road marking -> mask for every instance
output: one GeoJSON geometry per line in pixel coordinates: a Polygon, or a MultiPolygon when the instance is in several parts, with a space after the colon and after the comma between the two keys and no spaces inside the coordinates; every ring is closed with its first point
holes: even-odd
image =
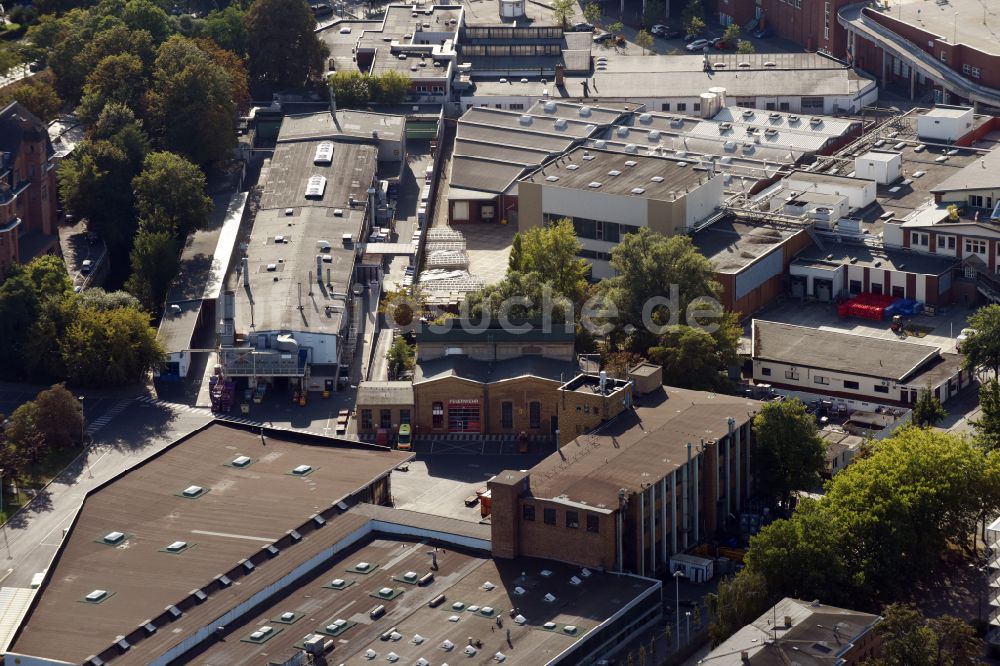
{"type": "Polygon", "coordinates": [[[191,533],[212,536],[258,541],[263,542],[272,543],[276,540],[273,538],[259,537],[246,535],[242,535],[227,533],[199,530],[191,530],[191,533]]]}
{"type": "Polygon", "coordinates": [[[1,577],[0,575],[0,583],[7,579],[6,578],[10,576],[10,575],[14,570],[13,568],[9,568],[1,577]]]}

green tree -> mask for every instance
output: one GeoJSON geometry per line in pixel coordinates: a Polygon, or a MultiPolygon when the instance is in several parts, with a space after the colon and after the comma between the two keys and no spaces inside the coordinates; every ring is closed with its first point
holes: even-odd
{"type": "Polygon", "coordinates": [[[142,381],[149,371],[163,362],[164,350],[156,338],[156,331],[150,326],[148,314],[133,308],[120,308],[106,311],[81,309],[79,317],[68,328],[60,342],[60,349],[67,371],[67,380],[76,385],[105,387],[126,385],[142,381]]]}
{"type": "Polygon", "coordinates": [[[205,226],[213,202],[205,195],[205,176],[195,165],[178,155],[167,152],[154,152],[147,155],[142,172],[137,175],[132,183],[135,193],[136,209],[139,217],[151,225],[149,230],[164,230],[184,236],[190,231],[205,226]]]}
{"type": "MultiPolygon", "coordinates": [[[[689,0],[682,11],[681,18],[683,26],[688,26],[695,17],[699,19],[704,15],[704,11],[701,0],[689,0]]],[[[698,33],[690,33],[694,35],[698,33]]]]}
{"type": "Polygon", "coordinates": [[[59,449],[82,444],[84,419],[82,406],[74,394],[67,390],[64,384],[55,384],[51,388],[41,391],[36,397],[34,402],[39,414],[44,416],[36,422],[35,427],[44,437],[47,447],[51,449],[59,449]]]}
{"type": "Polygon", "coordinates": [[[56,116],[62,105],[62,101],[59,97],[57,92],[50,82],[51,76],[38,75],[28,80],[20,82],[0,88],[0,108],[4,108],[12,102],[17,101],[38,118],[47,123],[56,116]]]}
{"type": "Polygon", "coordinates": [[[969,317],[969,326],[977,331],[962,343],[961,350],[964,355],[963,367],[977,371],[992,370],[995,378],[1000,376],[1000,304],[990,304],[979,309],[969,317]]]}
{"type": "Polygon", "coordinates": [[[168,230],[159,230],[147,229],[143,224],[134,240],[130,258],[132,272],[126,283],[126,289],[132,294],[151,312],[160,312],[167,290],[178,268],[180,248],[175,232],[168,230]]]}
{"type": "Polygon", "coordinates": [[[882,621],[875,627],[882,640],[882,655],[872,662],[875,666],[973,666],[981,663],[982,643],[977,637],[973,628],[968,624],[952,616],[945,616],[927,620],[913,604],[896,604],[888,605],[882,612],[882,621]]]}
{"type": "Polygon", "coordinates": [[[575,14],[576,4],[575,0],[552,0],[551,5],[554,18],[558,21],[561,26],[565,28],[573,18],[575,14]]]}
{"type": "Polygon", "coordinates": [[[654,40],[651,34],[643,29],[638,32],[635,38],[635,43],[640,46],[643,52],[644,56],[648,50],[651,55],[655,53],[654,48],[654,40]]]}
{"type": "Polygon", "coordinates": [[[698,16],[694,16],[689,21],[685,22],[685,28],[688,34],[698,36],[704,33],[707,27],[703,19],[698,16]]]}
{"type": "Polygon", "coordinates": [[[937,664],[944,664],[952,666],[975,666],[982,663],[983,642],[979,639],[974,628],[969,624],[956,617],[947,615],[928,620],[928,624],[937,637],[937,664]]]}
{"type": "Polygon", "coordinates": [[[244,21],[245,13],[237,4],[232,4],[222,10],[215,10],[208,14],[201,26],[201,34],[215,42],[221,48],[243,57],[247,54],[247,33],[244,21]]]}
{"type": "Polygon", "coordinates": [[[516,232],[512,239],[511,250],[509,255],[507,272],[516,271],[522,271],[523,254],[522,249],[522,237],[520,232],[516,232]]]}
{"type": "Polygon", "coordinates": [[[128,165],[127,172],[136,173],[141,167],[150,149],[149,137],[144,130],[141,122],[135,116],[132,110],[122,104],[112,103],[105,106],[97,120],[90,129],[90,140],[95,141],[106,141],[123,152],[128,165]]]}
{"type": "Polygon", "coordinates": [[[588,2],[583,9],[583,15],[586,22],[596,26],[600,24],[602,19],[603,14],[600,5],[596,2],[588,2]]]}
{"type": "Polygon", "coordinates": [[[607,26],[607,31],[613,35],[617,36],[617,35],[621,34],[624,29],[624,24],[620,21],[616,21],[607,26]]]}
{"type": "Polygon", "coordinates": [[[108,140],[82,142],[70,156],[61,162],[57,174],[60,195],[67,208],[78,216],[88,218],[90,229],[100,235],[114,255],[126,249],[135,230],[134,203],[130,181],[134,172],[128,154],[108,140]]]}
{"type": "Polygon", "coordinates": [[[38,429],[38,423],[44,420],[44,416],[34,401],[29,401],[20,405],[11,415],[6,428],[5,437],[17,451],[24,467],[39,462],[49,451],[44,435],[38,429]]]}
{"type": "Polygon", "coordinates": [[[753,421],[753,428],[757,443],[760,463],[761,485],[780,500],[788,500],[792,491],[807,489],[816,484],[825,464],[825,444],[818,434],[814,418],[809,414],[801,401],[794,399],[765,403],[753,421]]]}
{"type": "Polygon", "coordinates": [[[410,93],[412,81],[409,76],[393,70],[390,70],[372,78],[371,85],[371,95],[374,103],[396,105],[405,101],[410,93]]]}
{"type": "Polygon", "coordinates": [[[979,391],[980,418],[971,422],[975,435],[975,440],[979,446],[988,451],[995,451],[1000,450],[1000,383],[994,378],[982,384],[979,391]]]}
{"type": "Polygon", "coordinates": [[[731,47],[736,45],[741,33],[740,26],[734,22],[727,26],[722,36],[722,40],[731,47]]]}
{"type": "Polygon", "coordinates": [[[415,364],[415,353],[413,348],[403,336],[398,336],[394,341],[387,353],[386,357],[388,364],[388,372],[390,379],[395,379],[400,377],[405,370],[409,370],[413,368],[415,364]]]}
{"type": "Polygon", "coordinates": [[[149,82],[141,60],[136,56],[129,54],[105,56],[87,76],[80,105],[77,111],[85,121],[93,122],[107,103],[121,103],[138,112],[141,108],[142,95],[149,82]]]}
{"type": "MultiPolygon", "coordinates": [[[[668,238],[643,227],[638,233],[625,235],[612,251],[611,264],[616,273],[614,277],[600,281],[599,292],[616,308],[620,326],[631,325],[641,330],[646,337],[637,338],[635,351],[643,351],[655,341],[655,335],[646,333],[644,314],[647,321],[660,325],[683,323],[692,327],[696,322],[688,321],[686,314],[690,305],[700,298],[717,299],[721,294],[721,286],[714,280],[715,272],[713,265],[698,252],[689,237],[681,235],[668,238]],[[661,302],[664,297],[673,303],[648,307],[661,302]]],[[[721,318],[721,306],[714,313],[721,318]]]]}
{"type": "Polygon", "coordinates": [[[739,40],[736,49],[738,53],[743,54],[751,54],[755,52],[755,48],[752,42],[748,40],[739,40]]]}
{"type": "Polygon", "coordinates": [[[934,394],[929,387],[920,391],[918,399],[913,408],[912,419],[913,424],[919,427],[929,427],[935,425],[947,416],[947,412],[942,406],[940,401],[934,394]]]}
{"type": "Polygon", "coordinates": [[[305,0],[254,0],[245,16],[246,34],[251,78],[262,83],[278,86],[301,86],[309,77],[317,75],[323,71],[328,49],[317,37],[314,31],[316,24],[315,18],[305,0]]]}
{"type": "Polygon", "coordinates": [[[328,82],[338,108],[359,108],[367,105],[371,97],[371,82],[369,78],[357,71],[340,70],[331,75],[328,82]]]}
{"type": "Polygon", "coordinates": [[[663,366],[663,379],[665,384],[678,387],[700,389],[712,389],[718,387],[721,379],[719,371],[723,363],[715,338],[707,332],[687,326],[681,325],[672,327],[660,337],[655,346],[649,348],[648,353],[650,360],[663,366]]]}
{"type": "Polygon", "coordinates": [[[35,328],[42,318],[43,308],[47,301],[64,297],[71,292],[71,284],[62,260],[56,256],[47,255],[37,258],[25,265],[16,265],[9,271],[6,279],[0,285],[0,338],[6,343],[0,346],[0,375],[10,379],[25,379],[30,366],[26,350],[35,335],[35,328]]]}
{"type": "Polygon", "coordinates": [[[523,233],[521,239],[521,250],[520,271],[525,272],[537,272],[552,288],[555,293],[576,301],[581,299],[586,289],[590,265],[584,260],[577,257],[582,247],[576,236],[572,222],[565,218],[545,227],[534,227],[523,233]]]}
{"type": "Polygon", "coordinates": [[[104,311],[122,308],[129,308],[140,309],[141,305],[138,299],[133,295],[125,291],[117,291],[107,292],[100,288],[89,288],[80,292],[77,298],[80,307],[100,311],[104,311]]]}
{"type": "Polygon", "coordinates": [[[121,17],[125,24],[130,30],[146,30],[152,37],[154,42],[158,44],[167,38],[170,33],[171,29],[166,12],[154,3],[147,0],[127,0],[121,17]]]}
{"type": "Polygon", "coordinates": [[[713,647],[720,644],[741,628],[757,619],[772,603],[773,598],[768,589],[766,579],[758,573],[745,569],[735,575],[723,579],[719,584],[717,592],[706,596],[706,605],[713,622],[708,630],[713,647]]]}
{"type": "MultiPolygon", "coordinates": [[[[542,319],[547,290],[554,291],[553,286],[541,273],[532,272],[512,272],[499,282],[467,295],[465,305],[470,316],[474,321],[478,321],[485,314],[491,317],[494,322],[503,315],[515,324],[538,321],[542,319]]],[[[573,321],[572,304],[559,299],[557,293],[549,293],[552,300],[551,317],[555,325],[573,321]]]]}

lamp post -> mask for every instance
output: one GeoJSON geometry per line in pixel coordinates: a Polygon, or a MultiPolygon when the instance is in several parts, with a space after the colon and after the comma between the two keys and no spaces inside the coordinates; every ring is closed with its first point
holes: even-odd
{"type": "Polygon", "coordinates": [[[680,612],[679,607],[680,603],[679,598],[679,579],[685,577],[685,575],[681,570],[676,570],[673,574],[675,581],[675,586],[676,604],[675,608],[676,622],[676,649],[679,650],[680,644],[680,612]]]}
{"type": "Polygon", "coordinates": [[[93,478],[92,470],[89,459],[89,452],[87,449],[85,439],[85,426],[86,422],[84,408],[83,406],[85,397],[81,395],[78,398],[81,410],[81,447],[86,457],[86,462],[88,469],[88,478],[93,478]]]}
{"type": "MultiPolygon", "coordinates": [[[[7,553],[7,558],[9,561],[12,557],[9,546],[9,541],[6,529],[6,516],[4,516],[2,527],[7,553]]],[[[4,490],[3,479],[4,469],[0,469],[0,513],[3,513],[3,498],[4,490]]]]}

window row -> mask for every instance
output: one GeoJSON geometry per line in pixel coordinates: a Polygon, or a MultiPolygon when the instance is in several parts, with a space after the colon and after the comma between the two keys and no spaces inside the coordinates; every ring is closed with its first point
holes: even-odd
{"type": "MultiPolygon", "coordinates": [[[[581,525],[580,518],[580,512],[571,510],[566,510],[564,518],[564,524],[567,529],[579,529],[581,525]]],[[[600,526],[600,521],[598,515],[586,514],[585,517],[586,527],[586,531],[593,533],[599,533],[600,526]]],[[[522,507],[522,517],[525,522],[534,522],[536,519],[536,512],[535,505],[531,504],[524,504],[522,507]]],[[[543,508],[543,523],[549,525],[557,525],[557,512],[555,508],[543,508]]]]}
{"type": "Polygon", "coordinates": [[[559,44],[495,44],[481,45],[468,45],[461,48],[464,56],[483,56],[492,57],[515,56],[557,56],[561,54],[562,50],[559,44]]]}
{"type": "MultiPolygon", "coordinates": [[[[361,429],[368,430],[373,429],[373,410],[368,408],[360,410],[361,429]]],[[[392,409],[381,409],[379,412],[379,428],[393,428],[392,417],[392,409]]],[[[410,409],[399,409],[399,425],[411,423],[410,409]]]]}
{"type": "Polygon", "coordinates": [[[556,27],[526,27],[520,28],[495,26],[493,27],[466,27],[465,32],[466,38],[470,40],[485,39],[537,39],[541,38],[556,39],[562,38],[563,34],[562,28],[556,27]]]}

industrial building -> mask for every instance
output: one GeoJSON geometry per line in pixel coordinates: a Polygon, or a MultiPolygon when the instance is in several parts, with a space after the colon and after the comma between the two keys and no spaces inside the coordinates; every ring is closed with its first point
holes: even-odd
{"type": "Polygon", "coordinates": [[[296,433],[249,430],[212,423],[172,444],[165,450],[89,492],[5,657],[6,665],[224,663],[228,664],[297,663],[324,657],[347,663],[375,659],[411,663],[458,658],[475,664],[502,658],[510,650],[533,655],[533,663],[567,664],[610,655],[661,618],[661,582],[652,579],[614,574],[536,559],[492,560],[489,528],[480,524],[390,508],[390,472],[411,455],[296,433]],[[507,632],[487,630],[502,623],[507,632]]]}
{"type": "MultiPolygon", "coordinates": [[[[364,138],[356,136],[345,137],[328,112],[293,119],[278,135],[277,145],[258,186],[261,192],[249,238],[241,243],[241,260],[224,296],[219,317],[220,364],[229,378],[245,378],[252,389],[259,384],[286,383],[291,389],[330,390],[336,387],[342,361],[349,363],[366,301],[367,284],[378,284],[378,275],[359,269],[361,250],[379,208],[376,172],[380,135],[364,138]]],[[[390,146],[400,146],[400,133],[385,133],[390,146]]]]}
{"type": "MultiPolygon", "coordinates": [[[[597,429],[582,434],[530,470],[501,472],[488,483],[492,498],[491,532],[495,558],[537,557],[652,576],[677,569],[671,558],[732,528],[748,497],[754,494],[752,420],[761,405],[754,400],[667,387],[650,392],[635,401],[635,409],[626,410],[597,429]]],[[[566,391],[593,395],[598,378],[583,377],[566,391]]],[[[699,569],[702,582],[710,571],[699,569]]]]}
{"type": "Polygon", "coordinates": [[[791,663],[807,666],[853,666],[881,656],[881,639],[876,628],[882,618],[877,615],[820,604],[818,600],[810,602],[785,597],[753,622],[743,627],[699,661],[706,666],[768,666],[791,663]]]}
{"type": "Polygon", "coordinates": [[[947,352],[936,346],[903,340],[883,338],[760,320],[751,323],[751,355],[754,381],[782,389],[805,400],[828,399],[852,409],[867,409],[877,405],[910,406],[915,405],[920,391],[929,389],[943,404],[973,382],[974,371],[962,369],[962,358],[958,353],[947,352]]]}

